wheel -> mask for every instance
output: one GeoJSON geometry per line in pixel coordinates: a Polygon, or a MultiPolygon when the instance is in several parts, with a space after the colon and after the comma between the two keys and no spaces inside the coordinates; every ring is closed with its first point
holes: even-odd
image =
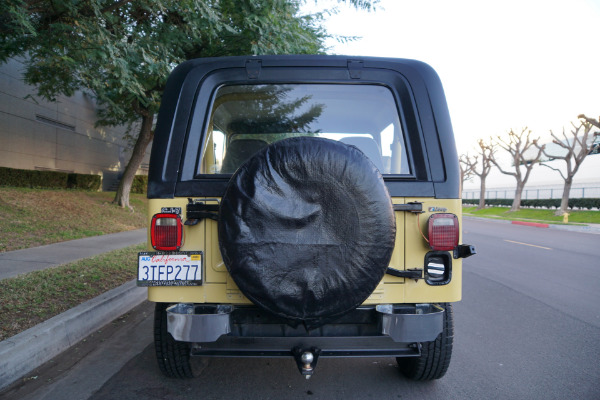
{"type": "Polygon", "coordinates": [[[397,362],[401,372],[407,377],[412,380],[419,381],[427,381],[442,378],[447,371],[451,358],[453,343],[453,316],[451,304],[439,304],[445,309],[443,321],[443,330],[435,341],[421,343],[421,357],[398,357],[397,362]]]}
{"type": "Polygon", "coordinates": [[[372,162],[356,147],[327,139],[312,137],[296,137],[273,143],[257,153],[238,169],[229,181],[220,206],[219,231],[219,244],[225,265],[240,290],[256,305],[283,318],[292,326],[302,324],[308,329],[315,328],[338,318],[362,304],[380,282],[389,263],[395,242],[395,219],[392,202],[382,177],[372,162]]]}
{"type": "Polygon", "coordinates": [[[155,307],[154,322],[154,340],[156,356],[160,371],[166,376],[170,378],[192,378],[193,376],[190,360],[190,344],[186,342],[175,341],[172,336],[167,330],[167,318],[166,309],[172,304],[164,303],[156,303],[155,307]]]}

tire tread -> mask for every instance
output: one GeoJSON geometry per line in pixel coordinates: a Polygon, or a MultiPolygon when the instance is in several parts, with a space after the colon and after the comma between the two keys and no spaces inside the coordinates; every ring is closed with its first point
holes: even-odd
{"type": "Polygon", "coordinates": [[[172,378],[192,378],[193,376],[190,361],[190,345],[185,342],[176,341],[167,330],[167,321],[166,308],[171,304],[163,303],[156,303],[154,318],[154,340],[156,357],[160,371],[167,377],[172,378]]]}
{"type": "Polygon", "coordinates": [[[442,378],[446,373],[450,363],[453,345],[453,336],[454,332],[452,304],[440,304],[445,310],[443,321],[443,328],[442,332],[434,341],[421,343],[421,357],[397,358],[398,365],[401,371],[407,378],[417,381],[428,381],[442,378]]]}

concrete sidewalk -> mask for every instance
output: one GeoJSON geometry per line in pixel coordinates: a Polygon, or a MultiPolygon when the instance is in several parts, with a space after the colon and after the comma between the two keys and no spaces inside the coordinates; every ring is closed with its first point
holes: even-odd
{"type": "Polygon", "coordinates": [[[116,233],[57,243],[33,248],[0,253],[0,280],[31,272],[57,266],[110,251],[145,242],[147,238],[147,230],[144,228],[136,230],[116,233]]]}
{"type": "MultiPolygon", "coordinates": [[[[13,382],[84,338],[88,335],[144,301],[147,296],[147,289],[136,286],[135,280],[120,286],[12,337],[0,342],[0,390],[8,386],[13,382]]],[[[10,252],[0,253],[0,280],[37,270],[46,269],[110,251],[145,242],[147,238],[147,229],[130,231],[76,240],[10,252]]]]}

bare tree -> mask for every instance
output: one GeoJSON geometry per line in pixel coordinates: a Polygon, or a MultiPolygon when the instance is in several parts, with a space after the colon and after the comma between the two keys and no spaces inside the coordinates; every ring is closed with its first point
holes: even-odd
{"type": "MultiPolygon", "coordinates": [[[[589,118],[584,115],[585,114],[581,114],[577,117],[580,119],[582,119],[586,122],[598,128],[600,128],[600,117],[597,119],[589,118]]],[[[595,136],[600,135],[600,133],[597,132],[596,131],[595,136]]]]}
{"type": "Polygon", "coordinates": [[[479,147],[477,155],[470,159],[471,164],[470,168],[474,174],[480,178],[480,194],[479,203],[477,209],[478,210],[485,208],[486,179],[491,169],[495,150],[495,144],[490,137],[488,143],[481,139],[478,142],[479,147]],[[481,162],[479,162],[479,157],[481,157],[481,162]]]}
{"type": "Polygon", "coordinates": [[[567,212],[570,192],[574,176],[585,158],[590,153],[594,137],[600,134],[599,132],[589,135],[594,126],[600,127],[599,121],[592,120],[582,115],[578,117],[584,120],[578,125],[572,124],[571,137],[568,136],[563,127],[563,134],[564,140],[562,140],[550,131],[554,143],[566,150],[566,154],[561,155],[549,154],[543,146],[536,145],[543,153],[547,157],[553,159],[561,159],[565,161],[566,165],[566,172],[564,173],[559,169],[555,168],[543,163],[540,164],[559,172],[564,181],[564,185],[560,209],[556,211],[556,215],[562,215],[567,212]]]}
{"type": "MultiPolygon", "coordinates": [[[[591,145],[590,143],[591,149],[590,154],[596,154],[600,153],[600,131],[596,131],[591,139],[591,145]]],[[[592,125],[597,128],[600,128],[600,117],[597,119],[589,118],[583,114],[581,114],[577,117],[592,125]]]]}
{"type": "Polygon", "coordinates": [[[462,196],[464,181],[468,179],[474,175],[473,171],[476,165],[478,157],[477,155],[471,157],[468,153],[460,155],[459,160],[460,173],[459,192],[462,196]]]}
{"type": "Polygon", "coordinates": [[[511,155],[514,171],[508,171],[502,168],[498,163],[495,157],[492,157],[492,163],[497,166],[500,171],[504,174],[513,176],[516,179],[517,185],[511,211],[516,211],[520,209],[521,200],[523,189],[528,179],[533,166],[538,162],[541,156],[543,148],[537,147],[537,143],[539,139],[531,139],[531,131],[526,127],[518,134],[511,129],[508,135],[508,140],[504,140],[502,136],[498,136],[497,145],[506,151],[511,155]],[[529,150],[537,148],[537,154],[529,150]]]}

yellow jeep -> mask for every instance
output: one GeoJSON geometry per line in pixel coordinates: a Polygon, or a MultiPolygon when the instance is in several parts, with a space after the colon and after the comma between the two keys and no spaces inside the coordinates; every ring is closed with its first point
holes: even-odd
{"type": "Polygon", "coordinates": [[[448,110],[439,78],[428,65],[412,60],[331,56],[260,56],[190,60],[176,68],[170,76],[159,113],[151,156],[148,190],[149,206],[149,251],[139,254],[138,285],[148,287],[148,300],[155,302],[155,346],[159,368],[168,377],[192,377],[190,356],[289,357],[295,360],[301,373],[309,378],[321,357],[396,357],[401,371],[412,380],[429,380],[443,377],[450,362],[453,337],[452,303],[461,299],[461,259],[476,253],[471,245],[462,245],[458,162],[448,110]]]}

